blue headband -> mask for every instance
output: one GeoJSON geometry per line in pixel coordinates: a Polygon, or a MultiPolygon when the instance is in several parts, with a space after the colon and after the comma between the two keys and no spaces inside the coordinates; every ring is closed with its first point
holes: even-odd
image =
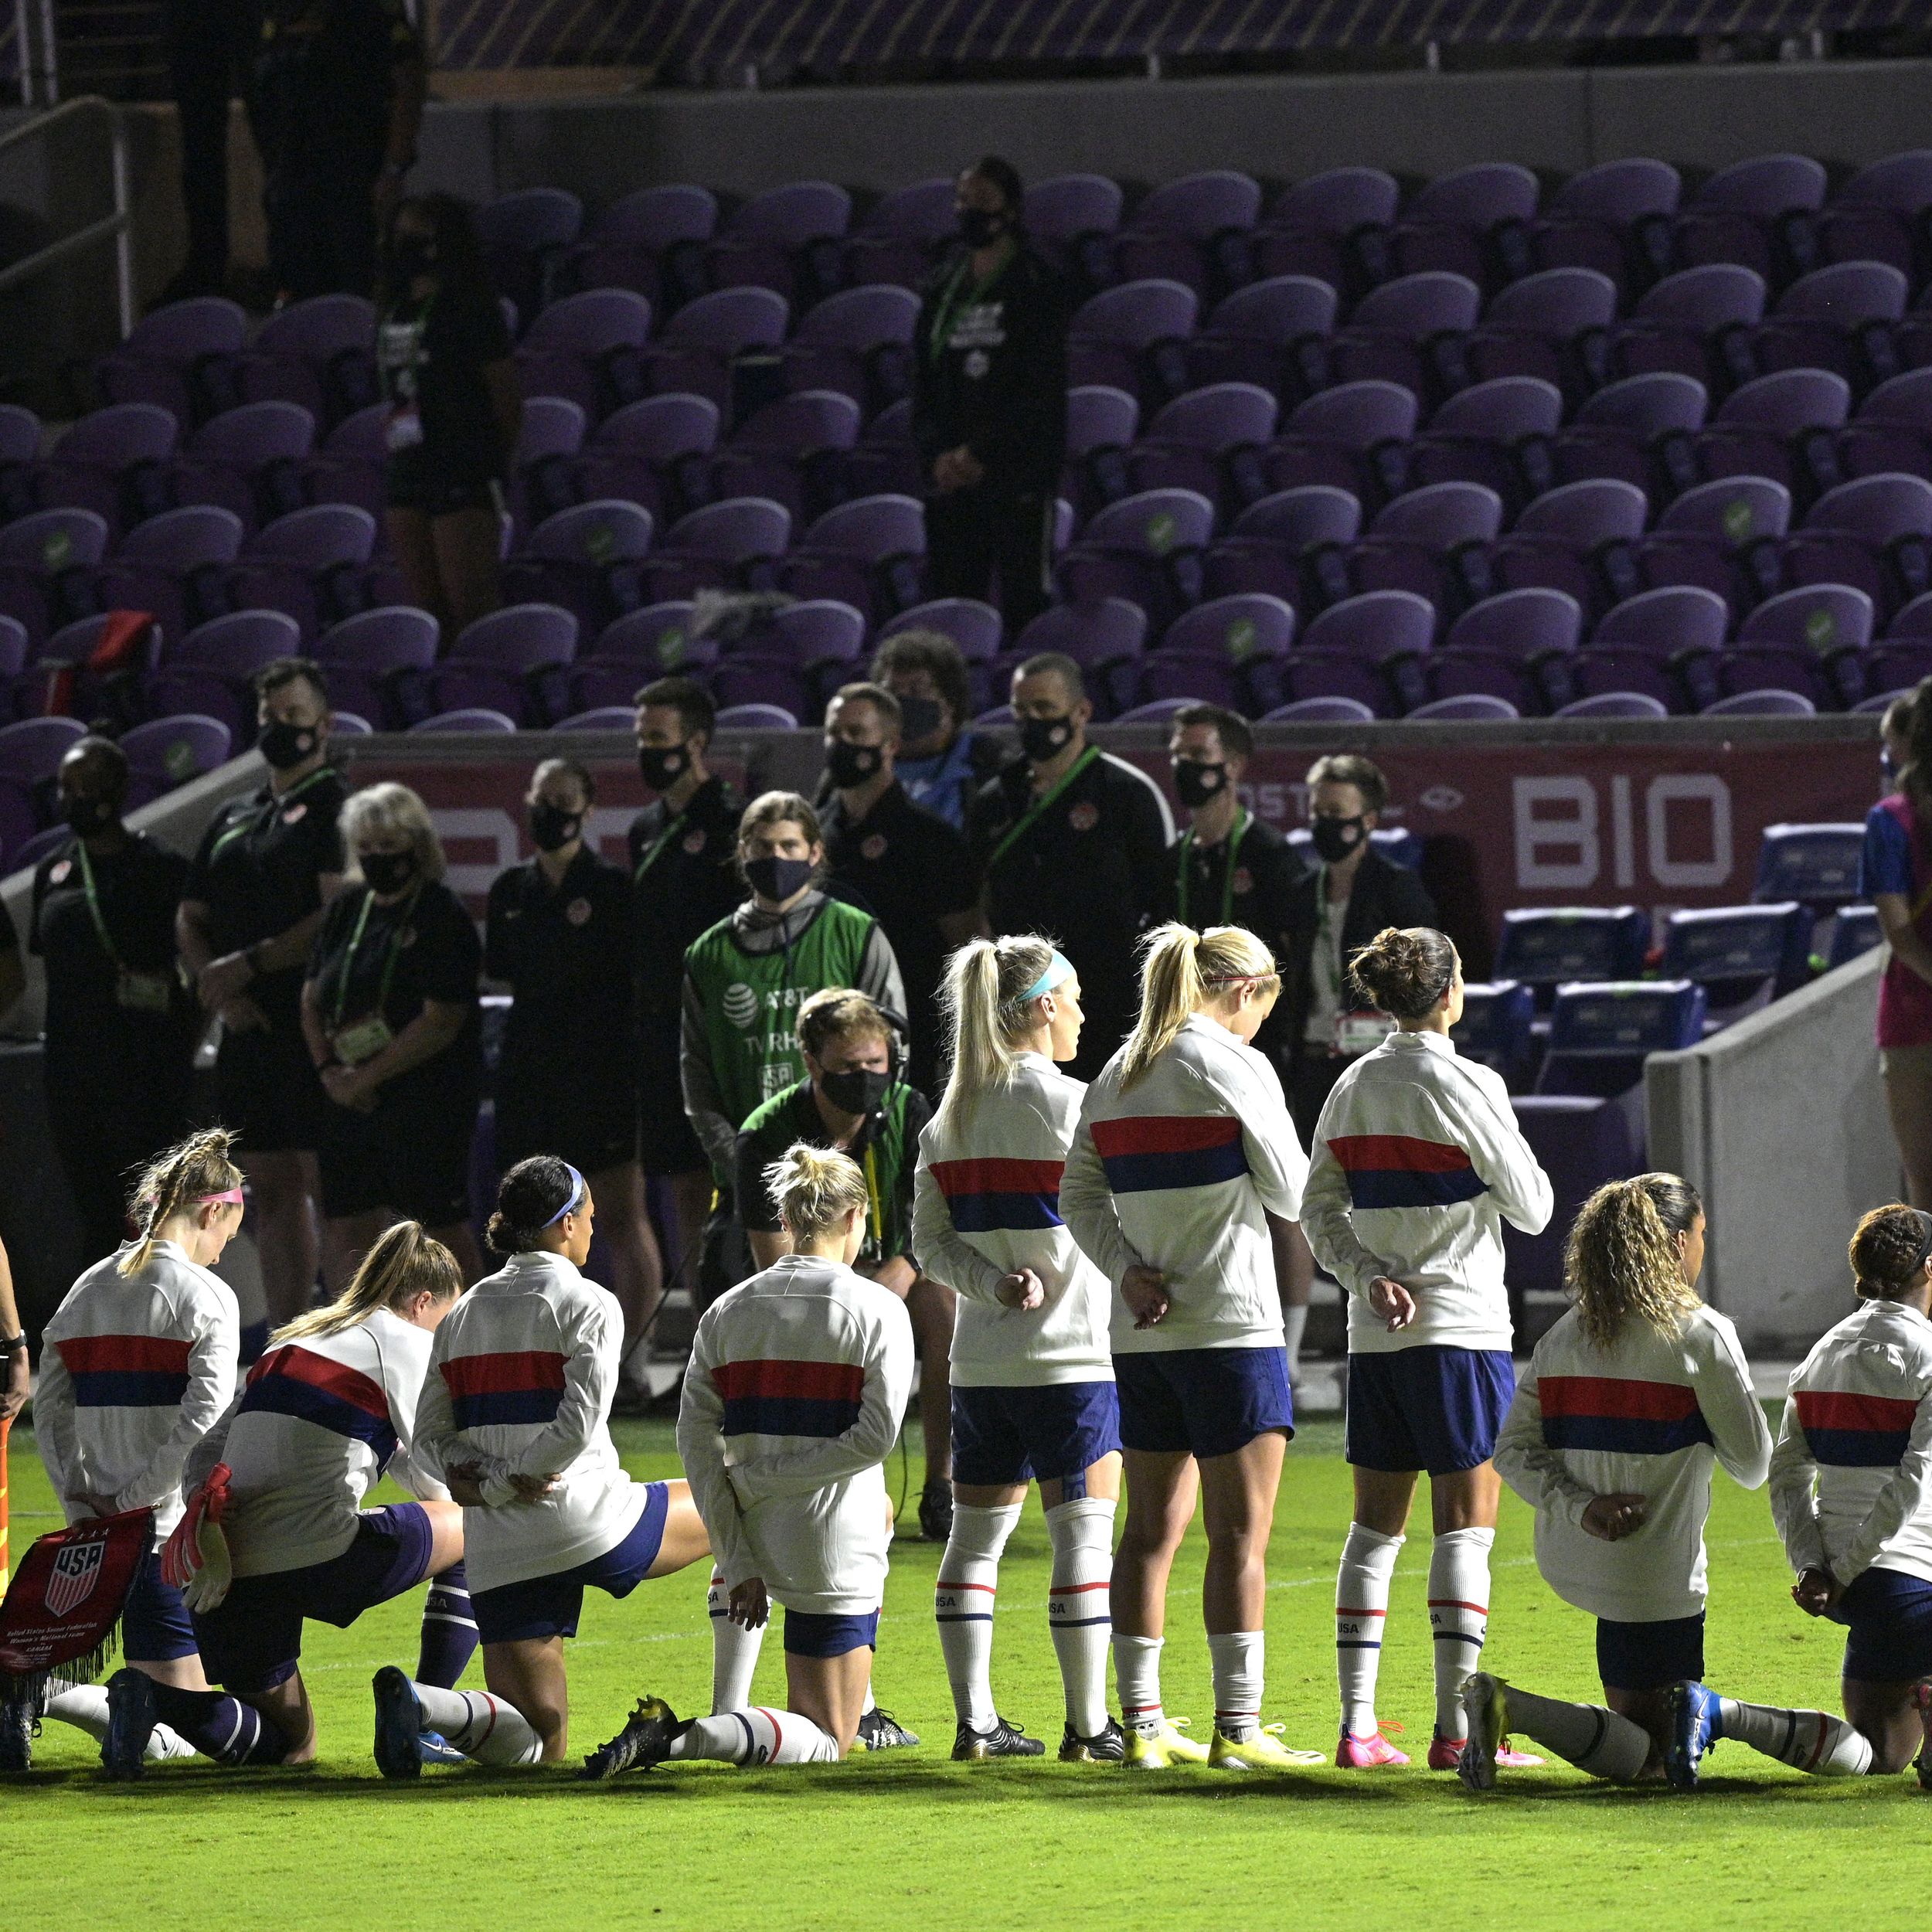
{"type": "Polygon", "coordinates": [[[1022,997],[1022,1004],[1028,1003],[1051,992],[1074,975],[1075,969],[1068,960],[1056,948],[1048,967],[1022,997]]]}
{"type": "Polygon", "coordinates": [[[581,1173],[568,1162],[564,1162],[573,1182],[573,1192],[564,1205],[543,1225],[546,1228],[553,1226],[580,1206],[585,1196],[586,1186],[581,1173]]]}

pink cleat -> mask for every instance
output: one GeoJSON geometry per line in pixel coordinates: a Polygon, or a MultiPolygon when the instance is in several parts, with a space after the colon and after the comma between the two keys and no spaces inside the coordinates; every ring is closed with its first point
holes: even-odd
{"type": "Polygon", "coordinates": [[[1338,1768],[1376,1769],[1409,1765],[1410,1757],[1394,1747],[1379,1728],[1363,1736],[1342,1731],[1339,1736],[1335,1761],[1338,1768]]]}
{"type": "MultiPolygon", "coordinates": [[[[1427,1756],[1427,1767],[1433,1770],[1454,1770],[1458,1768],[1464,1747],[1465,1740],[1445,1738],[1438,1733],[1433,1736],[1427,1756]]],[[[1500,1743],[1495,1753],[1495,1764],[1498,1768],[1532,1769],[1543,1767],[1547,1761],[1540,1757],[1512,1749],[1506,1740],[1500,1743]]]]}

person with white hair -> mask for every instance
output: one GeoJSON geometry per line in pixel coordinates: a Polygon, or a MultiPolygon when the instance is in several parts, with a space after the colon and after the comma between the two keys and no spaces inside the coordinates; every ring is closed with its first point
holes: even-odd
{"type": "Polygon", "coordinates": [[[481,947],[472,919],[444,882],[444,855],[423,801],[407,786],[384,782],[354,793],[344,804],[341,822],[349,862],[344,889],[329,905],[312,952],[302,991],[303,1032],[329,1105],[320,1155],[326,1272],[338,1292],[362,1253],[384,1227],[400,1219],[418,1220],[453,1251],[471,1281],[482,1272],[468,1219],[468,1161],[481,1092],[481,1062],[478,990],[481,947]]]}

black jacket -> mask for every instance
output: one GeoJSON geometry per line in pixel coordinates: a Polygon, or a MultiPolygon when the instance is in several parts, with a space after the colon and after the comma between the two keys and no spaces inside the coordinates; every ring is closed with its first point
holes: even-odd
{"type": "MultiPolygon", "coordinates": [[[[1438,917],[1434,901],[1415,872],[1393,864],[1372,849],[1362,859],[1343,919],[1342,954],[1345,966],[1351,955],[1385,928],[1436,925],[1438,917]]],[[[1326,873],[1318,866],[1295,883],[1291,899],[1287,956],[1284,961],[1283,1007],[1286,1013],[1285,1039],[1293,1050],[1300,1048],[1311,1002],[1311,961],[1320,924],[1320,900],[1326,873]]]]}
{"type": "Polygon", "coordinates": [[[976,288],[969,257],[963,253],[948,260],[926,287],[914,339],[911,427],[927,483],[939,455],[964,443],[986,468],[988,488],[1015,492],[1056,490],[1065,456],[1066,341],[1070,306],[1063,280],[1045,260],[1023,243],[987,284],[976,288]]]}

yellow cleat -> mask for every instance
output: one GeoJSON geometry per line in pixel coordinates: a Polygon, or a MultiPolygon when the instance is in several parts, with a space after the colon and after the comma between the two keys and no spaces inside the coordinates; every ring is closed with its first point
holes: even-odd
{"type": "Polygon", "coordinates": [[[1239,1741],[1230,1739],[1216,1729],[1207,1760],[1210,1766],[1228,1770],[1295,1770],[1323,1765],[1328,1761],[1324,1753],[1292,1749],[1278,1741],[1285,1727],[1282,1723],[1264,1726],[1249,1738],[1239,1741]]]}
{"type": "Polygon", "coordinates": [[[1159,1731],[1151,1738],[1130,1730],[1127,1734],[1123,1764],[1129,1769],[1152,1770],[1209,1762],[1209,1750],[1182,1734],[1189,1720],[1184,1717],[1163,1720],[1159,1731]]]}

